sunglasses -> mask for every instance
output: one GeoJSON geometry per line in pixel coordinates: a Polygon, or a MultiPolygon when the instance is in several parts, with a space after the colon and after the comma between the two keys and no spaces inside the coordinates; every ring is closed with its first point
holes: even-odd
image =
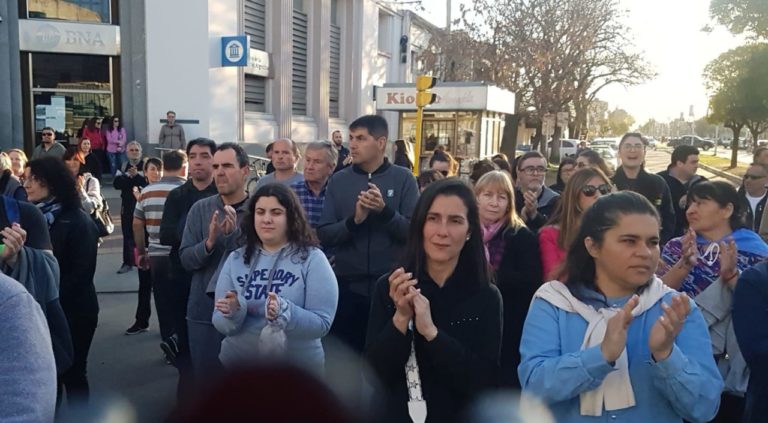
{"type": "Polygon", "coordinates": [[[448,170],[442,170],[438,171],[445,177],[448,177],[448,172],[449,174],[448,170]]]}
{"type": "Polygon", "coordinates": [[[45,132],[47,133],[42,133],[43,136],[54,136],[54,134],[52,133],[45,132]]]}
{"type": "Polygon", "coordinates": [[[745,174],[743,178],[746,179],[744,180],[751,179],[756,180],[765,178],[767,176],[765,175],[761,175],[745,174]]]}
{"type": "Polygon", "coordinates": [[[581,188],[581,192],[588,197],[592,197],[599,191],[601,195],[606,195],[612,192],[612,187],[608,184],[603,184],[599,186],[586,185],[581,188]]]}

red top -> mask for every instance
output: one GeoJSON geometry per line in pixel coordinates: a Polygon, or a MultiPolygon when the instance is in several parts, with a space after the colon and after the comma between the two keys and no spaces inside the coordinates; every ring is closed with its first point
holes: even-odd
{"type": "Polygon", "coordinates": [[[105,150],[105,144],[103,136],[100,129],[96,129],[92,130],[86,127],[83,132],[83,138],[89,139],[91,143],[91,150],[105,150]]]}
{"type": "Polygon", "coordinates": [[[558,246],[557,239],[561,230],[554,226],[546,226],[541,228],[538,234],[543,272],[546,282],[557,278],[553,273],[565,260],[565,252],[558,246]]]}

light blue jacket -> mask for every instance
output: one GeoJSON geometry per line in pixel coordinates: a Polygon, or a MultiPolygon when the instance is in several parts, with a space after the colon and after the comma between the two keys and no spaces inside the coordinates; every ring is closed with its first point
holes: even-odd
{"type": "MultiPolygon", "coordinates": [[[[707,422],[714,417],[718,409],[723,382],[714,361],[707,326],[700,311],[691,299],[692,308],[668,358],[660,362],[654,362],[649,349],[648,341],[651,329],[663,311],[659,302],[632,321],[628,330],[627,349],[630,376],[636,404],[629,408],[604,412],[598,417],[580,415],[580,394],[595,389],[614,368],[604,359],[599,346],[580,350],[588,322],[579,315],[559,309],[538,297],[533,301],[525,322],[520,348],[521,360],[518,372],[524,392],[535,395],[547,403],[558,422],[633,422],[670,423],[685,420],[692,422],[707,422]]],[[[578,297],[595,308],[623,306],[630,297],[606,299],[596,292],[584,290],[578,297]]],[[[672,293],[665,295],[663,302],[670,304],[672,293]]]]}
{"type": "Polygon", "coordinates": [[[219,359],[227,367],[258,359],[260,333],[267,323],[265,316],[265,304],[270,273],[272,277],[271,292],[275,292],[281,300],[280,320],[285,321],[286,349],[287,356],[299,365],[312,369],[322,369],[324,362],[324,353],[321,340],[329,331],[335,315],[338,299],[338,285],[331,266],[322,251],[314,247],[309,249],[305,258],[289,245],[279,252],[270,253],[257,249],[252,260],[257,260],[251,273],[251,265],[243,263],[244,246],[231,253],[224,263],[216,287],[215,299],[222,299],[228,291],[236,291],[241,308],[229,316],[225,316],[215,309],[211,321],[218,331],[226,336],[222,343],[219,359]]]}

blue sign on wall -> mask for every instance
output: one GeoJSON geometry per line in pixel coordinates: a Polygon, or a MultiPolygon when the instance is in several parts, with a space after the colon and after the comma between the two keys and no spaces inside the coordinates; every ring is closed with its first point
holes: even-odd
{"type": "Polygon", "coordinates": [[[247,36],[243,35],[244,36],[230,36],[222,37],[221,42],[222,53],[221,58],[221,66],[247,66],[248,62],[248,47],[247,36]]]}

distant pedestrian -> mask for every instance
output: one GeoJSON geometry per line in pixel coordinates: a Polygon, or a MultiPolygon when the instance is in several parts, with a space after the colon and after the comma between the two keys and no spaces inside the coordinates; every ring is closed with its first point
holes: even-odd
{"type": "Polygon", "coordinates": [[[517,179],[515,195],[515,207],[517,212],[525,222],[528,228],[535,232],[545,225],[547,221],[553,214],[559,200],[559,194],[548,188],[545,184],[547,169],[547,162],[543,155],[535,150],[524,154],[516,162],[517,179]]]}
{"type": "Polygon", "coordinates": [[[96,153],[91,148],[91,141],[87,138],[83,138],[78,144],[79,149],[84,158],[85,163],[84,166],[84,171],[90,173],[100,181],[102,177],[102,171],[103,167],[101,162],[96,153]]]}
{"type": "Polygon", "coordinates": [[[556,183],[548,187],[559,194],[562,194],[565,189],[566,184],[572,175],[576,172],[577,168],[576,160],[572,157],[566,157],[561,160],[560,166],[559,164],[556,180],[556,183]]]}
{"type": "Polygon", "coordinates": [[[658,173],[666,182],[669,188],[675,213],[675,226],[673,236],[678,237],[683,235],[688,226],[686,217],[687,199],[688,190],[694,185],[701,182],[707,181],[707,178],[696,174],[699,163],[699,152],[698,148],[688,145],[678,145],[673,151],[671,155],[671,162],[666,170],[658,173]]]}
{"type": "Polygon", "coordinates": [[[610,178],[615,174],[616,169],[613,169],[597,151],[589,149],[587,149],[578,153],[576,159],[576,170],[587,168],[597,168],[610,178]]]}
{"type": "Polygon", "coordinates": [[[417,178],[417,181],[419,188],[420,193],[424,191],[428,185],[439,180],[446,179],[438,170],[430,169],[420,172],[417,178]]]}
{"type": "Polygon", "coordinates": [[[90,118],[87,125],[83,132],[83,136],[81,140],[87,138],[90,142],[91,149],[102,166],[99,175],[102,175],[104,171],[109,165],[109,160],[106,154],[106,141],[104,132],[102,126],[102,120],[96,117],[90,118]]]}
{"type": "MultiPolygon", "coordinates": [[[[764,236],[760,231],[763,222],[765,211],[766,201],[768,201],[768,165],[761,165],[753,162],[748,168],[743,178],[743,189],[739,192],[746,212],[746,224],[748,228],[764,236]]],[[[766,236],[762,239],[766,240],[766,236]]]]}
{"type": "Polygon", "coordinates": [[[126,131],[123,127],[118,116],[110,116],[107,127],[103,128],[105,140],[107,155],[109,161],[110,171],[111,175],[116,175],[117,171],[123,167],[123,163],[127,161],[126,153],[127,141],[126,131]]]}
{"type": "Polygon", "coordinates": [[[269,160],[269,164],[268,162],[266,169],[265,174],[270,174],[274,172],[275,170],[274,163],[273,165],[272,158],[274,142],[271,142],[266,146],[265,151],[266,156],[269,160]]]}
{"type": "Polygon", "coordinates": [[[26,201],[27,197],[26,192],[23,187],[21,181],[13,174],[11,158],[7,152],[0,152],[0,194],[22,201],[26,201]]]}
{"type": "Polygon", "coordinates": [[[326,195],[328,181],[335,169],[337,152],[329,141],[319,141],[310,143],[306,147],[304,157],[304,180],[290,185],[291,189],[295,192],[312,228],[316,228],[320,220],[326,195]]]}
{"type": "Polygon", "coordinates": [[[171,149],[184,149],[186,146],[186,142],[184,130],[182,125],[176,123],[176,113],[173,111],[168,111],[166,115],[166,123],[161,128],[158,141],[159,147],[171,149]]]}
{"type": "Polygon", "coordinates": [[[113,185],[115,189],[121,191],[121,226],[123,238],[123,259],[122,264],[116,273],[121,274],[129,272],[136,265],[134,255],[134,237],[132,224],[136,198],[134,194],[134,190],[144,188],[148,183],[144,171],[144,163],[142,160],[142,149],[141,144],[136,141],[131,141],[127,146],[127,151],[126,160],[120,167],[115,174],[113,185]]]}
{"type": "Polygon", "coordinates": [[[413,160],[412,162],[410,147],[406,141],[401,139],[397,139],[393,144],[393,162],[395,165],[403,167],[413,172],[413,160]]]}
{"type": "Polygon", "coordinates": [[[28,159],[26,155],[23,150],[17,149],[11,149],[7,151],[7,152],[11,160],[11,169],[14,175],[23,183],[24,172],[28,159]]]}
{"type": "Polygon", "coordinates": [[[343,138],[341,130],[336,130],[332,132],[331,138],[337,151],[337,157],[338,155],[337,164],[335,170],[337,172],[351,164],[352,160],[349,149],[343,145],[343,138]]]}
{"type": "Polygon", "coordinates": [[[71,175],[75,181],[75,186],[81,201],[82,208],[88,215],[92,215],[103,207],[103,197],[99,181],[85,169],[85,161],[81,152],[78,148],[73,146],[68,149],[63,157],[64,162],[71,175]]]}
{"type": "Polygon", "coordinates": [[[36,159],[50,156],[53,157],[61,158],[66,150],[64,146],[56,141],[55,136],[55,131],[50,127],[44,127],[41,133],[42,138],[41,143],[37,146],[35,148],[32,155],[32,159],[36,159]]]}

